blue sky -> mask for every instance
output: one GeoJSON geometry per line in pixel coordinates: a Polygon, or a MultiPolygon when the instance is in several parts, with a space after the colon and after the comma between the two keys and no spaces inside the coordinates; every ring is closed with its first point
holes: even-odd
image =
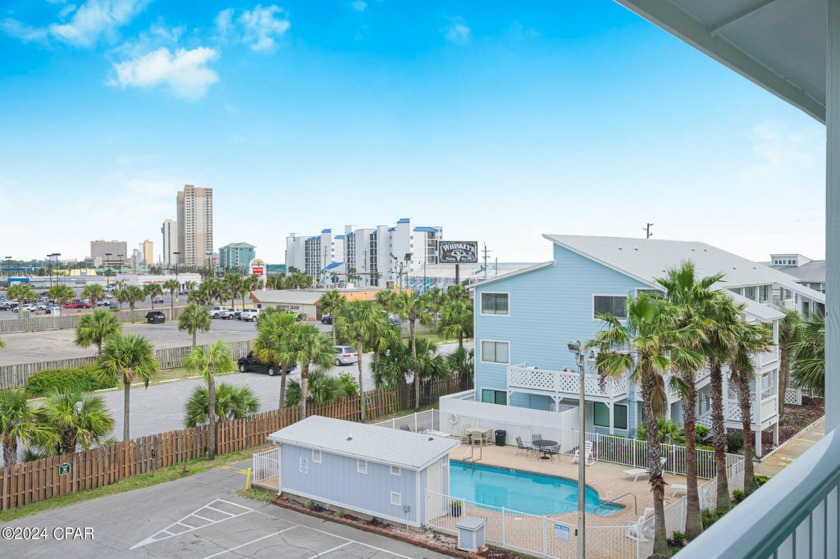
{"type": "Polygon", "coordinates": [[[132,0],[5,0],[0,13],[0,253],[18,258],[42,258],[51,251],[78,258],[86,256],[92,239],[153,240],[159,256],[161,221],[175,217],[175,194],[185,183],[214,188],[216,246],[245,240],[257,246],[257,256],[282,263],[289,232],[313,234],[326,227],[373,226],[412,216],[417,225],[441,225],[448,239],[480,240],[502,261],[542,261],[551,257],[542,233],[640,236],[649,221],[657,238],[700,240],[757,260],[768,260],[770,252],[799,252],[815,258],[824,257],[824,126],[609,0],[426,2],[390,0],[251,2],[132,0]]]}

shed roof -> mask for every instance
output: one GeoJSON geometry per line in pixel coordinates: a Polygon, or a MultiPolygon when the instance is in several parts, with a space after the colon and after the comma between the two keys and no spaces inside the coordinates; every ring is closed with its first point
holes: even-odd
{"type": "Polygon", "coordinates": [[[319,416],[311,416],[267,436],[272,442],[319,450],[348,457],[396,466],[413,470],[421,470],[446,455],[461,444],[456,440],[319,416]]]}

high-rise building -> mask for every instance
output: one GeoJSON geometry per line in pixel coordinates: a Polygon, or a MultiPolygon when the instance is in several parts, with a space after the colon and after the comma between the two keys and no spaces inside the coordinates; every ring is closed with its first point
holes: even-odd
{"type": "Polygon", "coordinates": [[[141,243],[139,248],[141,252],[142,256],[142,263],[148,266],[154,265],[153,242],[147,239],[141,243]]]}
{"type": "Polygon", "coordinates": [[[247,267],[251,260],[255,259],[255,247],[245,242],[227,244],[219,249],[219,263],[221,268],[226,269],[230,268],[235,269],[243,269],[247,267]]]}
{"type": "Polygon", "coordinates": [[[130,261],[130,255],[127,249],[127,242],[115,240],[110,241],[100,240],[91,241],[91,259],[94,266],[97,267],[102,266],[103,262],[109,263],[116,266],[118,262],[126,263],[130,261]]]}
{"type": "Polygon", "coordinates": [[[188,266],[206,266],[212,261],[213,241],[213,197],[211,188],[198,188],[192,185],[185,185],[183,192],[177,192],[177,240],[179,249],[178,262],[188,266]]]}
{"type": "Polygon", "coordinates": [[[161,230],[162,234],[162,262],[165,266],[170,267],[174,266],[176,262],[176,255],[174,253],[178,251],[178,241],[177,237],[178,233],[176,220],[166,219],[163,223],[161,230]]]}

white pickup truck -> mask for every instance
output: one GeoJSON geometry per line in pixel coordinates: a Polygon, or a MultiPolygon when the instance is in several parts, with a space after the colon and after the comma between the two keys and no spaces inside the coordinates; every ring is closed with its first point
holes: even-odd
{"type": "Polygon", "coordinates": [[[247,321],[252,321],[252,322],[256,321],[260,313],[260,309],[254,308],[243,309],[240,313],[240,320],[247,321]]]}
{"type": "Polygon", "coordinates": [[[214,306],[210,313],[211,317],[214,319],[231,319],[234,311],[234,309],[221,306],[214,306]]]}

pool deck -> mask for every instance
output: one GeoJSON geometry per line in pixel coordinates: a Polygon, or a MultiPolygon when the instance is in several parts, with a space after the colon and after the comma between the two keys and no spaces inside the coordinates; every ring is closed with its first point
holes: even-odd
{"type": "MultiPolygon", "coordinates": [[[[626,507],[612,516],[586,515],[586,523],[591,526],[625,526],[635,523],[646,507],[653,507],[653,501],[648,474],[640,475],[635,483],[632,478],[625,478],[624,471],[631,468],[627,466],[598,461],[594,464],[586,467],[586,485],[597,490],[602,502],[630,493],[636,496],[638,512],[634,511],[633,498],[627,495],[616,502],[626,507]]],[[[523,454],[514,446],[499,447],[493,445],[481,447],[482,457],[475,463],[562,477],[578,481],[578,464],[574,463],[571,455],[554,456],[552,460],[542,460],[534,453],[523,454]]],[[[664,477],[667,484],[665,495],[665,507],[685,496],[684,490],[672,498],[673,490],[669,484],[685,484],[686,477],[666,473],[664,477]]],[[[470,454],[470,446],[463,444],[450,453],[450,460],[465,461],[470,454]]],[[[550,518],[573,525],[577,525],[577,512],[549,516],[550,518]]],[[[699,480],[699,484],[702,485],[709,480],[699,480]]]]}

